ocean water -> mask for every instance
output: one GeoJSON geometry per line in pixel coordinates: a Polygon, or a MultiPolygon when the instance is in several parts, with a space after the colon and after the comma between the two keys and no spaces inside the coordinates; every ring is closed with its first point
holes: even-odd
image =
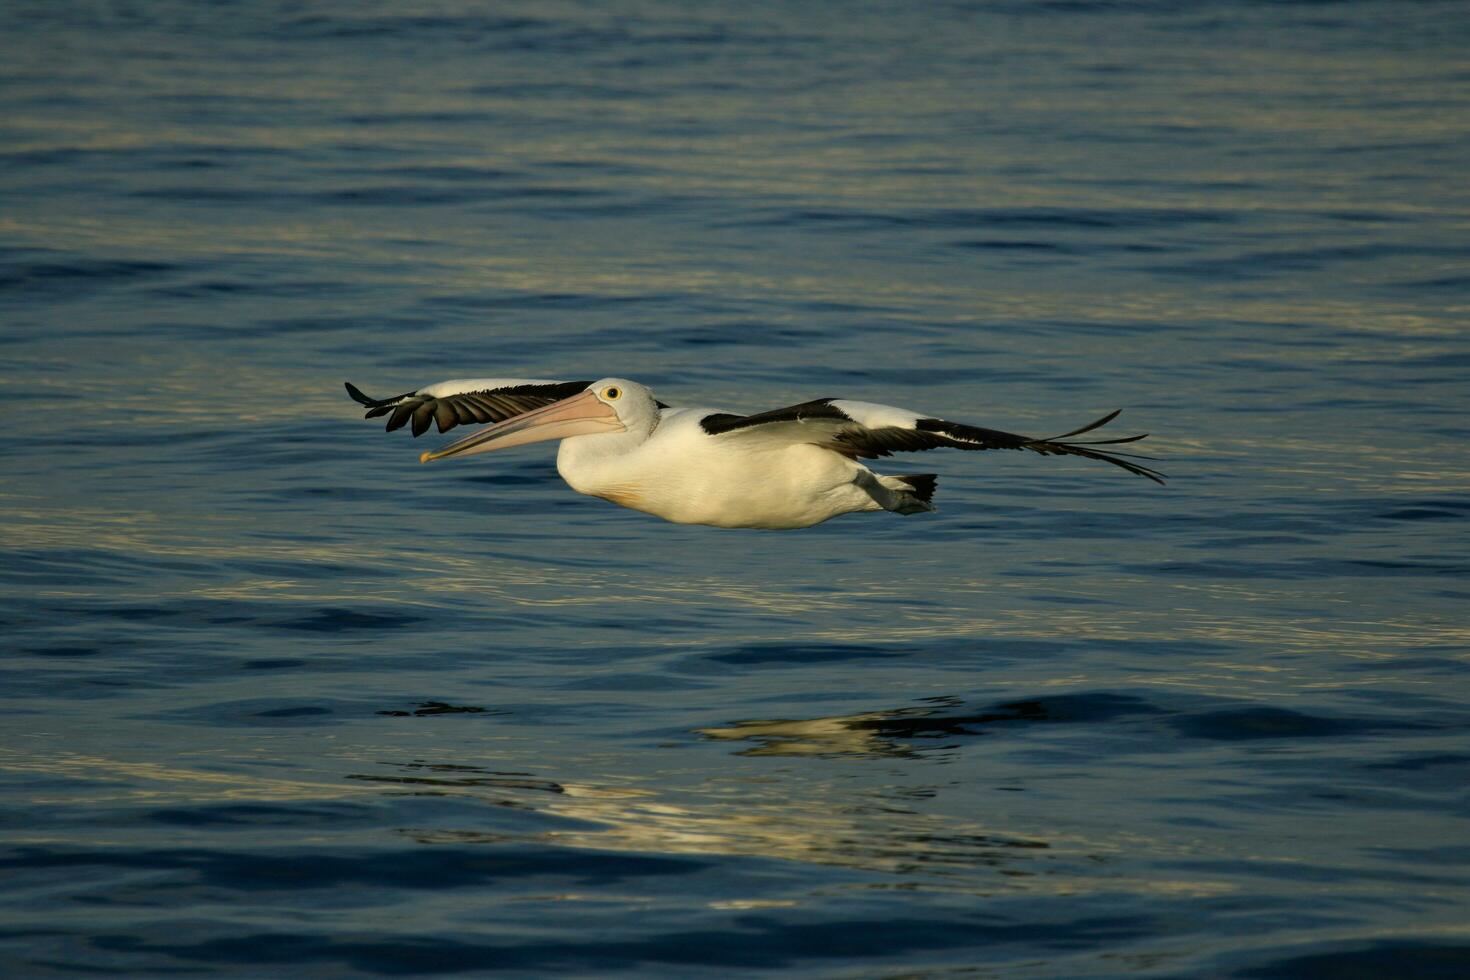
{"type": "Polygon", "coordinates": [[[1091,2],[845,3],[9,2],[0,7],[0,548],[0,973],[9,976],[689,975],[864,977],[1459,977],[1470,974],[1470,535],[1470,60],[1470,21],[1460,3],[1091,2]],[[1122,407],[1119,432],[1147,431],[1167,488],[1082,460],[989,453],[904,456],[879,469],[940,473],[936,515],[855,515],[787,534],[675,526],[569,491],[545,446],[419,467],[420,440],[364,422],[341,382],[381,395],[464,375],[639,379],[669,402],[752,412],[828,395],[901,405],[962,422],[1047,435],[1122,407]]]}

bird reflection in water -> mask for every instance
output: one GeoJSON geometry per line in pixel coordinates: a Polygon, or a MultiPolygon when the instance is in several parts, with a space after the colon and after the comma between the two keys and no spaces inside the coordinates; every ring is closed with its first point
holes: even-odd
{"type": "Polygon", "coordinates": [[[817,756],[844,755],[908,757],[923,751],[951,747],[954,743],[915,745],[914,740],[938,740],[961,736],[979,736],[984,725],[1021,721],[1044,721],[1050,717],[1046,705],[1038,701],[1016,701],[971,714],[955,713],[964,703],[954,696],[923,699],[929,706],[894,709],[809,719],[766,719],[738,721],[728,726],[697,729],[697,733],[709,739],[754,742],[758,744],[737,754],[753,756],[817,756]]]}
{"type": "MultiPolygon", "coordinates": [[[[1055,884],[1068,874],[1055,862],[1074,859],[1080,842],[1061,843],[999,831],[971,820],[919,812],[904,804],[906,794],[889,792],[864,800],[848,799],[842,806],[818,792],[801,797],[732,798],[727,787],[702,787],[676,794],[626,786],[601,786],[461,765],[406,763],[398,774],[360,774],[354,779],[384,783],[394,794],[456,797],[556,818],[554,828],[532,831],[475,826],[400,827],[401,835],[425,845],[539,845],[650,854],[696,854],[764,857],[919,876],[931,887],[970,889],[981,885],[952,878],[961,869],[993,868],[1015,887],[1039,876],[1055,884]]],[[[918,879],[905,887],[921,887],[918,879]]]]}
{"type": "MultiPolygon", "coordinates": [[[[558,818],[554,826],[531,830],[484,826],[403,827],[399,832],[422,844],[437,845],[542,843],[556,846],[646,853],[752,855],[920,876],[904,886],[992,890],[1003,880],[1006,888],[1079,888],[1068,868],[1072,861],[1093,862],[1108,845],[1052,834],[1012,833],[970,818],[926,811],[914,803],[939,791],[935,787],[880,786],[853,797],[850,783],[834,790],[841,799],[808,782],[800,794],[733,792],[727,778],[678,790],[655,791],[644,786],[599,784],[451,763],[419,760],[395,765],[392,772],[358,774],[354,779],[381,783],[393,793],[460,797],[558,818]],[[993,873],[971,881],[959,871],[984,869],[993,873]]],[[[740,755],[838,755],[889,758],[918,755],[916,742],[933,740],[929,748],[953,746],[957,737],[979,735],[983,726],[1050,718],[1045,702],[1021,701],[966,712],[960,699],[942,696],[912,707],[814,719],[750,721],[696,730],[707,739],[757,742],[740,755]]]]}

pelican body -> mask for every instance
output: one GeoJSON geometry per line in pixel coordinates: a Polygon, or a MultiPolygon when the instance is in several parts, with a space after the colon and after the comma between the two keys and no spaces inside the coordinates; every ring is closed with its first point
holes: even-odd
{"type": "Polygon", "coordinates": [[[1138,436],[1078,443],[1062,441],[1105,425],[1117,412],[1057,438],[1037,439],[925,417],[901,408],[827,397],[756,415],[739,415],[709,408],[671,407],[657,400],[648,388],[627,379],[607,378],[593,383],[506,379],[470,379],[441,382],[390,399],[371,399],[348,382],[347,390],[371,418],[386,415],[388,431],[409,425],[416,437],[435,422],[441,432],[469,422],[492,423],[441,448],[421,453],[421,462],[494,451],[559,438],[557,471],[573,490],[677,523],[731,528],[788,529],[808,527],[846,513],[886,511],[907,515],[933,510],[934,474],[878,475],[860,461],[899,452],[948,447],[972,450],[1015,449],[1099,459],[1162,484],[1162,475],[1119,454],[1090,447],[1141,440],[1138,436]]]}

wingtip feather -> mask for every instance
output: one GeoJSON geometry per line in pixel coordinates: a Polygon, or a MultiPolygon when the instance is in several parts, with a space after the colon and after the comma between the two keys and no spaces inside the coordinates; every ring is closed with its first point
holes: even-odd
{"type": "Polygon", "coordinates": [[[1118,417],[1121,413],[1122,409],[1117,409],[1095,421],[1075,430],[1056,436],[1050,437],[1047,441],[1057,441],[1092,431],[1106,425],[1118,417]]]}

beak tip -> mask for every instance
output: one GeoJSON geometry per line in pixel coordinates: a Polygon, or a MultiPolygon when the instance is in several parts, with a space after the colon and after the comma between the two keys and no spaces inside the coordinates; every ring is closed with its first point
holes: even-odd
{"type": "Polygon", "coordinates": [[[420,454],[419,461],[422,465],[428,462],[433,458],[433,453],[430,451],[426,451],[420,454]]]}

